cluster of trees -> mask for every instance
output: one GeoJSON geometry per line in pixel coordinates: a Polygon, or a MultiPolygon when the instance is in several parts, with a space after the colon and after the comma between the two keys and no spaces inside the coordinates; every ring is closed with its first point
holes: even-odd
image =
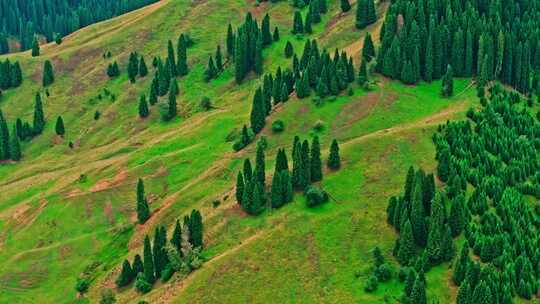
{"type": "Polygon", "coordinates": [[[206,71],[205,72],[205,81],[210,81],[210,80],[215,78],[223,71],[224,67],[223,62],[223,58],[220,45],[218,45],[216,49],[215,57],[210,56],[209,59],[206,71]]]}
{"type": "Polygon", "coordinates": [[[428,81],[441,78],[446,73],[448,65],[452,67],[454,77],[470,77],[476,75],[481,82],[499,80],[514,87],[524,93],[531,91],[531,82],[540,67],[540,35],[538,31],[540,17],[540,7],[532,2],[515,0],[503,1],[475,1],[471,0],[459,1],[444,0],[440,1],[422,0],[418,1],[398,0],[391,3],[382,29],[381,44],[377,60],[377,70],[386,76],[396,79],[400,79],[407,83],[416,83],[422,79],[428,81]]]}
{"type": "MultiPolygon", "coordinates": [[[[309,8],[303,21],[301,12],[297,10],[294,15],[292,33],[295,34],[303,34],[301,33],[312,34],[312,24],[316,24],[321,22],[321,15],[327,13],[328,9],[327,5],[326,0],[313,0],[308,2],[309,8]]],[[[299,3],[297,2],[292,4],[295,6],[301,8],[305,6],[305,2],[299,3]]]]}
{"type": "Polygon", "coordinates": [[[54,1],[34,0],[24,1],[0,0],[0,55],[9,52],[7,38],[14,37],[20,41],[21,49],[25,50],[31,47],[36,34],[44,36],[47,42],[50,42],[91,24],[111,18],[142,7],[152,3],[157,2],[157,0],[111,1],[104,0],[84,1],[54,1]]]}
{"type": "Polygon", "coordinates": [[[518,93],[503,90],[501,86],[497,85],[490,89],[489,102],[483,102],[484,108],[478,111],[471,110],[467,113],[470,120],[466,121],[452,122],[444,126],[434,138],[437,147],[438,173],[440,179],[447,182],[447,191],[451,196],[461,197],[467,216],[467,223],[464,230],[467,241],[463,247],[460,257],[456,262],[453,279],[459,287],[458,303],[474,303],[478,294],[510,303],[514,294],[528,300],[539,291],[540,264],[538,246],[540,225],[538,221],[538,213],[524,200],[524,194],[534,195],[540,199],[540,192],[523,190],[540,189],[540,181],[537,173],[540,168],[539,154],[540,123],[525,110],[527,106],[518,93]],[[464,199],[463,195],[468,183],[475,187],[470,197],[464,199]],[[473,261],[471,253],[479,257],[483,265],[473,261]]]}
{"type": "MultiPolygon", "coordinates": [[[[374,2],[374,0],[357,0],[356,22],[356,26],[358,29],[362,29],[366,27],[371,24],[375,23],[377,21],[377,17],[374,2]]],[[[342,7],[343,9],[343,4],[342,7]]]]}
{"type": "Polygon", "coordinates": [[[10,133],[7,122],[0,108],[0,160],[9,160],[18,161],[22,158],[21,145],[21,141],[26,141],[36,136],[40,135],[43,131],[46,123],[42,103],[41,96],[38,92],[35,96],[35,101],[33,119],[33,124],[25,122],[18,117],[10,133]]]}
{"type": "Polygon", "coordinates": [[[128,285],[135,281],[135,286],[137,290],[143,293],[147,293],[151,290],[154,283],[158,280],[165,282],[169,280],[176,271],[181,275],[186,275],[195,269],[199,268],[202,264],[201,252],[203,247],[203,229],[202,216],[198,210],[192,210],[191,214],[184,217],[182,226],[179,220],[177,220],[172,236],[168,240],[166,228],[162,226],[156,227],[152,243],[146,235],[144,242],[143,257],[137,254],[131,264],[128,259],[124,260],[121,271],[116,281],[117,287],[123,287],[128,285]]]}
{"type": "MultiPolygon", "coordinates": [[[[148,69],[145,61],[143,56],[139,56],[138,52],[131,52],[129,56],[127,67],[128,79],[129,77],[131,83],[136,83],[136,77],[139,76],[144,78],[148,73],[148,69]]],[[[113,78],[119,75],[119,69],[116,61],[108,66],[107,73],[110,78],[113,78]]]]}
{"type": "MultiPolygon", "coordinates": [[[[243,170],[238,173],[236,187],[236,199],[243,210],[252,215],[258,215],[267,208],[279,208],[293,200],[294,191],[305,191],[309,206],[315,206],[326,201],[329,196],[321,189],[310,185],[323,179],[320,145],[318,136],[314,136],[311,146],[307,140],[301,142],[299,137],[295,135],[292,153],[292,168],[290,168],[285,149],[278,149],[271,187],[266,186],[266,175],[264,146],[260,141],[257,147],[255,169],[248,158],[244,162],[243,170]],[[269,193],[266,192],[269,187],[269,193]]],[[[335,165],[335,158],[339,159],[339,150],[335,139],[331,148],[328,165],[335,165]]]]}
{"type": "Polygon", "coordinates": [[[464,234],[466,240],[455,262],[453,280],[459,288],[457,298],[458,304],[487,303],[511,303],[514,296],[530,299],[539,291],[540,265],[539,237],[540,225],[538,218],[540,213],[526,202],[524,195],[540,196],[540,177],[538,173],[540,166],[539,154],[540,123],[526,110],[528,106],[518,93],[504,90],[499,84],[490,88],[489,103],[481,86],[478,92],[484,107],[477,111],[470,109],[467,114],[469,120],[449,122],[441,126],[433,138],[436,146],[437,175],[445,184],[443,191],[434,191],[433,177],[421,178],[423,174],[409,170],[403,196],[391,198],[388,208],[388,222],[399,228],[400,236],[396,244],[395,253],[400,263],[412,266],[416,279],[406,279],[406,296],[411,300],[413,282],[433,265],[451,259],[454,251],[452,238],[464,234]]]}
{"type": "Polygon", "coordinates": [[[244,23],[239,26],[235,33],[229,23],[226,40],[227,48],[227,56],[233,59],[235,64],[235,78],[237,83],[241,83],[242,81],[251,70],[258,74],[262,74],[263,70],[263,61],[262,50],[273,42],[279,40],[279,31],[276,26],[272,35],[270,28],[270,16],[266,14],[261,23],[260,28],[256,19],[254,19],[251,13],[247,13],[245,19],[244,23]]]}
{"type": "Polygon", "coordinates": [[[20,86],[22,82],[22,71],[19,62],[11,63],[9,59],[7,59],[0,63],[0,97],[2,90],[6,90],[12,88],[16,88],[20,86]]]}
{"type": "Polygon", "coordinates": [[[109,64],[107,67],[107,76],[110,78],[115,78],[119,76],[120,76],[120,71],[118,63],[115,60],[113,63],[109,63],[109,64]]]}
{"type": "MultiPolygon", "coordinates": [[[[390,264],[386,263],[385,259],[379,247],[375,247],[373,251],[373,272],[368,278],[364,287],[365,292],[373,292],[377,289],[379,282],[385,282],[389,281],[392,277],[392,268],[390,264]]],[[[416,301],[411,303],[417,303],[416,301]]]]}

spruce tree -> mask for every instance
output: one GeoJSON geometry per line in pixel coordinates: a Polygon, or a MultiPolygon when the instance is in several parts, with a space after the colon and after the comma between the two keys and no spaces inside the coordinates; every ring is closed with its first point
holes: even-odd
{"type": "Polygon", "coordinates": [[[399,248],[397,254],[397,258],[399,262],[403,265],[407,265],[411,261],[415,254],[415,248],[414,239],[413,235],[411,222],[407,219],[402,228],[400,232],[400,236],[398,240],[399,244],[399,248]]]}
{"type": "Polygon", "coordinates": [[[46,60],[44,64],[43,72],[43,76],[42,83],[43,87],[46,87],[50,85],[54,82],[54,74],[52,65],[50,61],[48,60],[46,60]]]}
{"type": "Polygon", "coordinates": [[[217,69],[214,63],[212,56],[210,56],[208,62],[207,68],[205,72],[205,81],[207,82],[216,77],[217,73],[217,69]]]}
{"type": "Polygon", "coordinates": [[[310,166],[311,164],[311,182],[316,182],[321,181],[323,176],[322,173],[322,165],[319,139],[317,135],[315,135],[312,142],[311,149],[310,166]]]}
{"type": "Polygon", "coordinates": [[[341,165],[341,161],[339,153],[339,147],[336,139],[335,138],[332,142],[330,149],[329,158],[328,156],[327,166],[331,169],[335,170],[339,169],[341,165]]]}
{"type": "Polygon", "coordinates": [[[286,59],[287,58],[291,58],[293,56],[294,52],[292,43],[289,41],[287,41],[286,46],[284,51],[286,59]]]}
{"type": "Polygon", "coordinates": [[[359,70],[358,78],[357,80],[360,85],[365,85],[368,81],[367,70],[366,63],[365,59],[362,59],[361,64],[359,70]]]}
{"type": "Polygon", "coordinates": [[[275,171],[272,180],[271,190],[270,193],[270,197],[272,208],[279,208],[284,205],[283,197],[282,193],[283,193],[281,175],[279,171],[275,171]]]}
{"type": "Polygon", "coordinates": [[[141,56],[141,59],[139,63],[139,76],[141,77],[145,77],[148,73],[148,71],[147,66],[145,62],[144,57],[141,56]]]}
{"type": "Polygon", "coordinates": [[[34,37],[32,43],[32,48],[31,53],[32,57],[36,57],[40,55],[40,50],[39,43],[36,37],[34,37]]]}
{"type": "Polygon", "coordinates": [[[176,65],[177,69],[177,71],[176,75],[180,76],[184,76],[187,75],[188,71],[187,58],[187,43],[184,34],[181,34],[178,40],[177,45],[177,56],[178,56],[176,65]]]}
{"type": "Polygon", "coordinates": [[[469,282],[465,281],[461,285],[458,290],[456,301],[456,304],[469,304],[472,296],[471,293],[471,288],[469,282]]]}
{"type": "Polygon", "coordinates": [[[181,248],[181,242],[182,228],[179,220],[177,219],[176,221],[175,228],[172,235],[171,239],[170,243],[171,242],[178,252],[180,252],[181,248]]]}
{"type": "Polygon", "coordinates": [[[423,203],[422,194],[422,181],[418,181],[418,177],[415,180],[415,185],[413,189],[411,201],[411,211],[410,216],[413,232],[414,237],[416,244],[422,247],[426,245],[427,239],[426,216],[423,203]]]}
{"type": "Polygon", "coordinates": [[[235,38],[231,24],[229,22],[227,33],[226,43],[227,51],[227,58],[234,57],[235,39],[235,38]]]}
{"type": "Polygon", "coordinates": [[[411,302],[411,303],[418,304],[426,304],[427,302],[426,292],[425,287],[425,283],[421,276],[419,275],[416,279],[410,296],[411,302]]]}
{"type": "MultiPolygon", "coordinates": [[[[16,125],[14,125],[13,128],[11,135],[10,156],[13,161],[18,161],[21,159],[22,155],[21,156],[20,137],[16,125]]],[[[1,148],[0,151],[1,153],[1,148]]]]}
{"type": "Polygon", "coordinates": [[[41,97],[40,93],[36,93],[35,98],[34,112],[33,119],[33,135],[38,135],[42,133],[44,129],[45,125],[45,121],[41,97]]]}
{"type": "Polygon", "coordinates": [[[305,139],[301,146],[301,166],[300,181],[300,185],[301,189],[305,189],[311,182],[311,176],[310,153],[309,143],[305,139]]]}
{"type": "Polygon", "coordinates": [[[348,12],[351,8],[351,6],[348,0],[341,0],[340,5],[342,12],[348,12]]]}
{"type": "Polygon", "coordinates": [[[138,273],[143,273],[144,271],[144,267],[142,259],[140,255],[138,254],[136,254],[132,265],[133,276],[136,277],[138,273]]]}
{"type": "Polygon", "coordinates": [[[257,89],[253,98],[253,103],[250,118],[251,127],[254,133],[258,133],[265,127],[266,112],[261,87],[257,88],[257,89]]]}
{"type": "Polygon", "coordinates": [[[245,185],[244,182],[243,174],[240,172],[238,172],[236,186],[236,199],[238,203],[238,204],[242,205],[242,199],[244,192],[245,185]]]}
{"type": "Polygon", "coordinates": [[[454,84],[452,67],[448,65],[447,71],[443,78],[442,83],[442,96],[445,97],[449,97],[453,96],[453,90],[454,84]]]}
{"type": "Polygon", "coordinates": [[[171,76],[171,77],[175,77],[178,74],[176,62],[176,57],[173,45],[171,40],[168,40],[167,47],[168,54],[167,56],[167,60],[169,72],[171,76]]]}
{"type": "Polygon", "coordinates": [[[313,23],[312,18],[312,14],[307,13],[305,19],[303,29],[304,33],[309,34],[313,33],[312,24],[313,23]]]}
{"type": "Polygon", "coordinates": [[[65,130],[63,120],[61,116],[58,116],[55,127],[56,134],[60,136],[63,136],[65,134],[65,130]]]}
{"type": "Polygon", "coordinates": [[[119,287],[123,287],[128,285],[129,284],[130,284],[134,277],[133,271],[130,264],[128,260],[124,260],[120,274],[116,281],[116,285],[119,287]]]}
{"type": "Polygon", "coordinates": [[[300,143],[295,141],[294,145],[293,146],[293,158],[292,179],[292,183],[295,189],[302,189],[302,182],[301,178],[302,170],[302,164],[301,145],[300,143]]]}
{"type": "Polygon", "coordinates": [[[222,57],[221,48],[219,44],[216,49],[215,60],[215,64],[216,68],[218,71],[219,72],[223,70],[223,61],[222,57]]]}
{"type": "Polygon", "coordinates": [[[280,41],[279,40],[280,36],[278,27],[276,26],[274,29],[273,35],[272,37],[274,42],[280,41]]]}
{"type": "Polygon", "coordinates": [[[145,194],[143,180],[139,178],[137,185],[137,216],[139,224],[144,224],[149,217],[150,216],[150,212],[147,200],[145,194]]]}
{"type": "Polygon", "coordinates": [[[144,240],[144,248],[143,252],[144,262],[143,261],[144,269],[144,277],[146,281],[150,284],[153,284],[155,281],[154,263],[151,245],[148,235],[147,234],[144,240]]]}
{"type": "Polygon", "coordinates": [[[139,72],[139,61],[138,56],[136,53],[132,52],[129,57],[128,64],[128,79],[129,77],[131,83],[134,83],[139,72]]]}
{"type": "Polygon", "coordinates": [[[6,120],[5,119],[1,110],[0,108],[0,160],[6,160],[10,158],[10,136],[9,131],[6,120]]]}
{"type": "Polygon", "coordinates": [[[271,44],[272,42],[272,35],[270,31],[270,18],[268,14],[266,14],[263,19],[261,23],[262,44],[263,46],[267,46],[271,44]]]}
{"type": "Polygon", "coordinates": [[[265,172],[265,160],[264,149],[262,145],[257,145],[256,157],[256,161],[254,174],[258,183],[260,183],[264,190],[265,184],[266,175],[265,172]]]}
{"type": "MultiPolygon", "coordinates": [[[[167,120],[170,120],[177,116],[177,112],[176,93],[174,90],[170,90],[168,97],[167,117],[167,120]]],[[[174,80],[176,79],[172,79],[171,83],[171,87],[174,87],[174,80]]]]}
{"type": "Polygon", "coordinates": [[[456,285],[460,285],[463,281],[465,278],[466,272],[469,267],[469,265],[471,262],[469,256],[469,246],[467,241],[466,241],[463,246],[459,257],[456,261],[452,278],[453,280],[456,285]]]}
{"type": "Polygon", "coordinates": [[[371,36],[369,32],[367,32],[364,39],[362,51],[362,58],[368,62],[370,62],[375,56],[375,49],[371,36]]]}
{"type": "Polygon", "coordinates": [[[138,108],[138,110],[140,118],[145,118],[149,116],[149,111],[148,104],[146,100],[146,97],[143,93],[140,97],[138,108]]]}

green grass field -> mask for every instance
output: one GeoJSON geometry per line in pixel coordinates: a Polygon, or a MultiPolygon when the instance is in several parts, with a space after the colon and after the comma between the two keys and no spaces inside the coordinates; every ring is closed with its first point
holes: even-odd
{"type": "MultiPolygon", "coordinates": [[[[237,87],[231,68],[209,83],[202,81],[205,64],[218,43],[224,45],[227,23],[239,24],[248,10],[260,20],[267,11],[281,32],[281,40],[264,51],[266,73],[291,64],[282,52],[288,39],[299,53],[308,37],[296,37],[289,33],[293,10],[287,2],[265,3],[256,8],[253,1],[232,0],[218,1],[165,0],[145,8],[81,30],[69,36],[58,46],[53,44],[42,47],[43,56],[31,58],[29,52],[7,56],[21,62],[25,78],[22,87],[5,93],[0,106],[10,123],[18,117],[31,120],[34,94],[40,89],[41,67],[45,58],[52,60],[57,78],[44,102],[47,124],[44,134],[23,145],[23,160],[18,164],[0,164],[0,303],[50,303],[97,302],[102,288],[113,287],[122,260],[140,252],[143,238],[159,223],[171,228],[171,223],[195,207],[201,210],[204,218],[207,262],[186,279],[156,285],[150,294],[142,296],[130,288],[115,291],[119,303],[135,303],[144,298],[153,303],[393,303],[404,289],[397,279],[380,285],[376,293],[368,294],[363,291],[364,282],[370,271],[372,248],[379,246],[398,272],[398,266],[391,254],[396,234],[385,221],[388,196],[400,193],[408,166],[415,164],[432,171],[435,165],[432,135],[437,125],[449,119],[463,117],[468,107],[477,103],[468,79],[455,80],[457,96],[451,99],[440,98],[440,82],[410,87],[378,77],[369,93],[354,84],[352,96],[343,95],[317,106],[309,99],[291,99],[272,113],[262,134],[268,139],[267,168],[273,168],[277,149],[286,146],[289,154],[294,134],[308,139],[319,134],[325,158],[331,139],[340,141],[343,165],[339,172],[326,172],[322,185],[332,196],[331,202],[317,209],[307,209],[302,194],[296,194],[294,202],[277,211],[267,212],[255,218],[244,215],[235,202],[233,190],[237,172],[246,157],[254,158],[255,144],[235,154],[226,138],[248,122],[252,95],[261,81],[252,76],[237,87]],[[154,55],[165,55],[167,39],[175,41],[181,32],[189,32],[196,42],[188,51],[190,74],[179,80],[181,94],[178,100],[181,117],[166,123],[161,122],[156,107],[152,108],[150,117],[142,121],[137,114],[138,95],[148,92],[151,78],[141,79],[133,86],[127,79],[124,66],[131,50],[143,54],[148,64],[154,55]],[[154,215],[144,226],[135,225],[135,182],[143,177],[154,215]],[[91,271],[93,280],[88,294],[78,300],[74,286],[79,273],[91,271]],[[104,70],[111,60],[101,58],[109,50],[124,72],[121,78],[109,81],[104,70]],[[54,120],[62,114],[67,133],[63,140],[54,135],[54,120]],[[209,97],[216,108],[208,113],[197,110],[202,95],[209,97]],[[276,118],[285,121],[285,132],[273,135],[269,127],[276,118]],[[104,88],[118,96],[114,102],[105,96],[104,88]],[[323,122],[323,131],[314,130],[316,122],[323,122]],[[100,111],[101,119],[94,121],[94,111],[100,111]],[[220,200],[219,208],[212,206],[214,200],[220,200]],[[76,145],[74,149],[67,148],[70,141],[76,145]]],[[[331,48],[339,46],[358,56],[364,32],[353,29],[354,9],[343,17],[339,10],[339,0],[330,0],[330,11],[309,38],[317,38],[321,46],[331,48]]],[[[448,265],[442,265],[428,273],[428,296],[448,304],[456,292],[449,280],[448,265]]],[[[377,38],[380,23],[367,28],[377,38]]],[[[378,11],[383,15],[385,6],[379,6],[378,11]]]]}

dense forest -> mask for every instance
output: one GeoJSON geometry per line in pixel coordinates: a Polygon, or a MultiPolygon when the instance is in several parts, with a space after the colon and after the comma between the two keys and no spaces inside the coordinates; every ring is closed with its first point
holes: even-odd
{"type": "Polygon", "coordinates": [[[79,0],[60,0],[56,1],[46,0],[0,0],[0,54],[9,53],[8,38],[15,37],[20,43],[21,49],[25,50],[31,47],[36,34],[44,36],[47,42],[51,42],[58,36],[62,37],[88,25],[111,18],[158,1],[156,0],[116,0],[112,1],[100,0],[83,1],[79,0]]]}
{"type": "Polygon", "coordinates": [[[416,171],[412,168],[408,172],[403,195],[391,198],[388,208],[388,220],[400,233],[393,253],[404,267],[402,278],[406,283],[403,299],[409,303],[425,303],[425,273],[432,267],[452,259],[456,254],[456,246],[453,239],[463,233],[465,240],[454,266],[452,280],[459,288],[457,304],[482,303],[511,303],[514,296],[530,299],[538,292],[538,279],[540,275],[540,257],[538,232],[540,228],[540,210],[531,206],[528,202],[540,198],[540,124],[529,111],[530,103],[525,102],[518,93],[506,91],[498,84],[490,89],[489,102],[484,95],[484,88],[479,86],[478,93],[485,107],[478,111],[471,109],[467,114],[469,120],[450,122],[441,126],[433,138],[437,151],[437,174],[440,180],[446,183],[443,191],[436,191],[432,174],[427,175],[420,169],[416,171]]]}
{"type": "Polygon", "coordinates": [[[428,82],[442,77],[450,65],[453,70],[454,76],[461,77],[477,76],[480,82],[495,80],[511,85],[521,92],[525,93],[539,89],[537,71],[540,67],[540,6],[537,1],[522,0],[498,1],[478,1],[422,0],[418,1],[401,0],[391,2],[381,33],[381,45],[376,64],[377,70],[386,76],[411,84],[424,80],[428,82]]]}

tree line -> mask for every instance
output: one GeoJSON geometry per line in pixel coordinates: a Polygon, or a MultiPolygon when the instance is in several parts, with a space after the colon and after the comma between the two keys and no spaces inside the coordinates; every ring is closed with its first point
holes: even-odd
{"type": "Polygon", "coordinates": [[[540,34],[538,30],[540,17],[540,7],[533,1],[477,1],[423,0],[417,1],[400,0],[391,2],[381,32],[381,44],[375,68],[384,75],[411,84],[423,80],[429,82],[435,79],[439,79],[447,72],[448,66],[452,67],[454,76],[461,77],[475,76],[483,83],[494,80],[499,80],[514,87],[521,92],[526,93],[538,88],[536,82],[533,88],[533,79],[537,78],[537,71],[540,67],[540,34]]]}
{"type": "Polygon", "coordinates": [[[21,67],[18,61],[11,63],[9,59],[7,59],[0,63],[0,98],[2,94],[2,91],[12,88],[16,88],[20,86],[23,80],[22,71],[21,67]]]}
{"type": "Polygon", "coordinates": [[[480,110],[470,109],[467,113],[468,120],[450,122],[440,126],[433,138],[436,148],[437,176],[445,184],[442,190],[435,190],[432,175],[425,175],[422,170],[408,170],[403,196],[391,197],[387,211],[388,220],[400,233],[393,253],[403,266],[405,289],[403,298],[416,303],[426,303],[424,274],[430,267],[452,259],[456,250],[453,239],[463,234],[466,241],[454,263],[452,281],[459,287],[456,302],[460,304],[485,303],[511,303],[515,296],[530,300],[540,290],[538,285],[540,257],[538,232],[540,228],[540,209],[527,203],[525,196],[540,198],[540,158],[540,123],[526,110],[532,103],[526,103],[518,93],[505,90],[499,84],[490,88],[488,98],[481,85],[477,90],[483,106],[480,110]]]}
{"type": "Polygon", "coordinates": [[[84,1],[77,0],[73,1],[27,0],[0,0],[0,55],[10,52],[8,38],[15,38],[19,41],[22,51],[31,48],[36,35],[43,35],[46,41],[50,42],[91,24],[111,18],[158,1],[156,0],[130,0],[108,1],[104,0],[84,1]]]}

